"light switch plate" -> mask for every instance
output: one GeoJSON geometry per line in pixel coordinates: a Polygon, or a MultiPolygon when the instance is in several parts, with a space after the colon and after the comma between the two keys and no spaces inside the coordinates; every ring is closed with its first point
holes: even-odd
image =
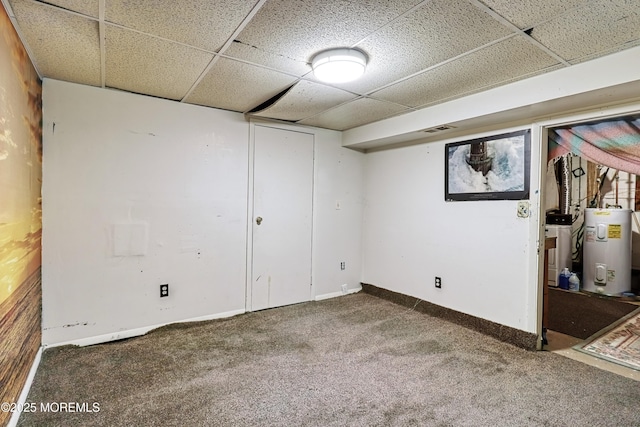
{"type": "Polygon", "coordinates": [[[521,218],[526,218],[530,216],[530,203],[527,201],[519,201],[518,203],[517,212],[517,216],[521,218]]]}

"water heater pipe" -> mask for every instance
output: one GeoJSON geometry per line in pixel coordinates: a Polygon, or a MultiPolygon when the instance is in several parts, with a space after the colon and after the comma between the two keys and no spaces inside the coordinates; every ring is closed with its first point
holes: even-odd
{"type": "Polygon", "coordinates": [[[560,157],[555,164],[555,172],[559,196],[559,208],[561,214],[571,214],[571,171],[569,153],[560,157]]]}

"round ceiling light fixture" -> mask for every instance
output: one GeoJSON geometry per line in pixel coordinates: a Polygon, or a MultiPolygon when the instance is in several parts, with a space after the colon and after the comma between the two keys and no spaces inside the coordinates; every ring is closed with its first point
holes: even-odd
{"type": "Polygon", "coordinates": [[[319,80],[328,83],[343,83],[355,80],[362,76],[365,70],[367,60],[367,56],[360,50],[349,48],[338,48],[322,51],[315,55],[312,60],[312,67],[315,77],[319,80]]]}

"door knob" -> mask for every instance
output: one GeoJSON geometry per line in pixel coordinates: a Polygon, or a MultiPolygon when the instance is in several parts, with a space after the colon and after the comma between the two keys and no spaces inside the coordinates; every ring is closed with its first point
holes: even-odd
{"type": "Polygon", "coordinates": [[[260,225],[263,219],[261,218],[263,217],[257,217],[256,220],[256,224],[259,225],[260,225]]]}

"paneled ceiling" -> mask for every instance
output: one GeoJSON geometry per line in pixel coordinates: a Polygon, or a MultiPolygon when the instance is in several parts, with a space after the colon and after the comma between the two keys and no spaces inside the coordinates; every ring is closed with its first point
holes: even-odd
{"type": "Polygon", "coordinates": [[[48,0],[2,0],[41,77],[139,93],[156,97],[337,130],[344,130],[415,110],[599,57],[640,44],[640,4],[638,0],[214,0],[48,0]],[[315,81],[309,62],[316,52],[333,47],[357,47],[369,56],[366,74],[357,82],[329,85],[315,81]]]}

